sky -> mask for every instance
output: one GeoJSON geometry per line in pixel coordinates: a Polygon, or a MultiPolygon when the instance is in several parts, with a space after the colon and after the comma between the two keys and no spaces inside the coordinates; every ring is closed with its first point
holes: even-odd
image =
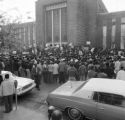
{"type": "Polygon", "coordinates": [[[102,0],[104,3],[109,12],[123,11],[125,11],[125,0],[102,0]]]}
{"type": "Polygon", "coordinates": [[[2,14],[6,14],[11,17],[15,19],[18,17],[20,19],[22,20],[20,21],[26,22],[24,21],[28,22],[26,21],[31,21],[35,20],[35,1],[37,0],[0,0],[0,11],[2,14]]]}
{"type": "MultiPolygon", "coordinates": [[[[23,21],[24,22],[31,21],[35,20],[35,1],[37,0],[0,0],[0,11],[1,13],[5,13],[9,15],[9,16],[13,18],[17,18],[17,17],[23,21]]],[[[104,3],[109,12],[121,11],[125,11],[125,0],[102,0],[104,3]]]]}

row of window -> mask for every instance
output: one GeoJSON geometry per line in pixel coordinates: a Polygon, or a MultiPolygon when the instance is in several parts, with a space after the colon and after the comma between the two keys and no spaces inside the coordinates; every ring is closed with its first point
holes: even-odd
{"type": "MultiPolygon", "coordinates": [[[[125,17],[124,17],[122,18],[121,19],[121,24],[125,24],[125,17]]],[[[114,17],[112,20],[112,23],[115,23],[116,21],[116,19],[114,17]]]]}
{"type": "Polygon", "coordinates": [[[32,41],[30,40],[35,40],[35,29],[34,25],[31,29],[31,27],[24,28],[26,27],[22,28],[16,28],[14,31],[16,41],[17,40],[21,41],[23,44],[29,43],[27,44],[30,45],[32,41]],[[27,42],[27,40],[28,40],[28,41],[27,42]],[[23,41],[24,42],[22,42],[22,41],[23,41]]]}
{"type": "MultiPolygon", "coordinates": [[[[121,24],[121,38],[120,42],[121,44],[120,48],[123,49],[125,48],[125,24],[121,24]]],[[[116,32],[116,25],[112,25],[111,39],[112,44],[116,43],[115,42],[116,32]]],[[[107,26],[103,26],[103,47],[106,47],[106,43],[107,39],[106,40],[107,36],[107,26]]]]}

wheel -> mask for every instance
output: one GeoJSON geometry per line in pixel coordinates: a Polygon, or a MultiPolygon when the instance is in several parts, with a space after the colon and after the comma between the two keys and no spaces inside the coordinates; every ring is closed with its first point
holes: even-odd
{"type": "Polygon", "coordinates": [[[84,120],[84,118],[81,112],[78,110],[74,108],[68,108],[66,111],[67,114],[70,120],[84,120]]]}

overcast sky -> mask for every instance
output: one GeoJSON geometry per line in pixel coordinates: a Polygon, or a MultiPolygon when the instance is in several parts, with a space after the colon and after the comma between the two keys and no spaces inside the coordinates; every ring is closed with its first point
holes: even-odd
{"type": "Polygon", "coordinates": [[[5,12],[6,12],[11,16],[16,18],[18,16],[20,19],[21,17],[23,21],[28,21],[32,20],[31,21],[35,19],[35,1],[37,0],[0,0],[0,11],[5,12]],[[28,19],[30,16],[31,18],[30,20],[28,19]]]}
{"type": "MultiPolygon", "coordinates": [[[[16,16],[21,17],[22,17],[23,21],[25,21],[34,20],[35,18],[35,1],[37,0],[0,0],[0,11],[5,12],[6,10],[9,14],[10,15],[14,17],[16,16]],[[28,16],[32,17],[30,18],[32,19],[27,19],[29,18],[28,16]]],[[[125,0],[102,0],[104,3],[109,12],[121,11],[125,11],[125,0]]]]}
{"type": "Polygon", "coordinates": [[[102,0],[104,3],[109,12],[121,11],[125,11],[125,0],[102,0]]]}

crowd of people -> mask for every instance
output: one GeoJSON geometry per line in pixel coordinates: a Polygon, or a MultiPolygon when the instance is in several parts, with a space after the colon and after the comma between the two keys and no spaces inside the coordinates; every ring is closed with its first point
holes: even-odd
{"type": "Polygon", "coordinates": [[[64,83],[68,80],[79,80],[83,81],[88,79],[97,77],[98,78],[116,78],[117,73],[121,70],[125,70],[125,53],[124,51],[112,50],[105,50],[97,48],[86,49],[82,47],[78,46],[77,47],[65,45],[66,46],[58,47],[53,47],[47,48],[43,50],[38,54],[40,55],[24,55],[26,56],[20,55],[16,55],[10,56],[10,58],[9,59],[5,59],[1,58],[0,61],[0,71],[3,70],[10,71],[16,75],[23,77],[31,78],[35,80],[37,89],[40,90],[39,84],[40,85],[41,84],[41,80],[42,80],[46,83],[57,83],[61,84],[64,83]]]}
{"type": "MultiPolygon", "coordinates": [[[[41,81],[47,84],[62,84],[69,80],[74,81],[85,81],[91,78],[101,78],[118,79],[125,80],[125,51],[121,50],[112,49],[108,50],[106,50],[94,48],[88,49],[90,48],[84,48],[79,46],[73,47],[75,46],[64,45],[66,46],[58,47],[50,47],[43,50],[38,54],[36,55],[20,55],[18,54],[14,55],[10,55],[9,58],[0,57],[0,73],[2,70],[9,71],[10,71],[16,75],[22,77],[26,77],[35,80],[37,89],[40,90],[40,87],[41,81]]],[[[13,96],[15,90],[14,89],[15,87],[13,82],[9,82],[9,74],[5,75],[5,81],[0,74],[0,86],[3,86],[4,90],[2,94],[3,94],[4,99],[6,102],[5,106],[6,112],[10,112],[12,109],[12,94],[13,96]],[[8,90],[10,86],[12,86],[10,90],[8,90]]]]}

